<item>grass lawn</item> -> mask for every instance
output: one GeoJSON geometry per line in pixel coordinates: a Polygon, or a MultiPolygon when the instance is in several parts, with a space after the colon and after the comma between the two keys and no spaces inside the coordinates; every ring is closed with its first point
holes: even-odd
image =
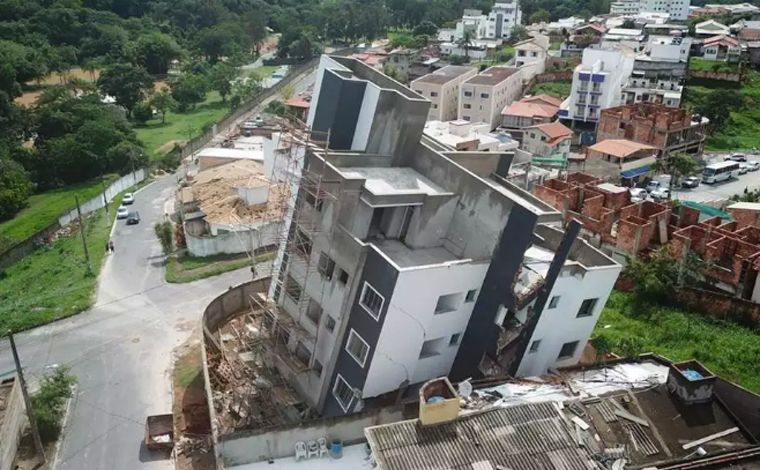
{"type": "Polygon", "coordinates": [[[610,339],[613,345],[622,338],[638,338],[644,342],[644,352],[653,352],[664,356],[672,360],[680,361],[694,358],[700,361],[710,370],[728,380],[733,381],[755,392],[760,391],[760,369],[757,365],[760,360],[760,337],[750,329],[726,322],[710,319],[700,314],[668,309],[657,311],[647,318],[633,318],[624,309],[629,294],[614,292],[603,312],[595,330],[595,334],[601,334],[610,339]]]}
{"type": "Polygon", "coordinates": [[[222,104],[220,95],[216,92],[209,92],[204,102],[197,105],[195,109],[191,109],[184,113],[167,113],[166,122],[162,123],[161,118],[149,120],[144,127],[136,129],[137,136],[145,145],[148,152],[154,159],[170,150],[174,142],[181,143],[202,134],[202,127],[206,124],[215,123],[225,116],[229,110],[226,103],[222,104]]]}
{"type": "MultiPolygon", "coordinates": [[[[101,193],[102,187],[100,179],[93,180],[30,196],[29,205],[12,219],[0,224],[0,249],[25,239],[48,225],[64,212],[75,207],[75,201],[74,196],[78,194],[81,204],[101,193]]],[[[104,178],[106,186],[118,179],[118,175],[106,175],[104,178]]]]}
{"type": "MultiPolygon", "coordinates": [[[[760,73],[754,71],[749,73],[749,80],[740,86],[734,85],[744,96],[746,103],[743,109],[731,112],[731,121],[719,132],[709,136],[706,142],[706,149],[713,151],[726,151],[742,149],[749,149],[760,147],[760,96],[760,73]]],[[[708,93],[720,88],[728,88],[732,86],[723,82],[716,82],[715,85],[705,86],[688,85],[686,92],[686,105],[697,106],[708,93]]]]}
{"type": "Polygon", "coordinates": [[[560,50],[560,49],[562,42],[560,41],[555,41],[550,43],[550,50],[560,50]]]}
{"type": "Polygon", "coordinates": [[[266,65],[245,71],[248,76],[255,75],[262,79],[270,77],[272,73],[280,67],[274,66],[267,66],[266,65]]]}
{"type": "MultiPolygon", "coordinates": [[[[171,257],[167,263],[165,276],[167,282],[174,283],[184,283],[191,282],[245,267],[250,265],[250,260],[245,252],[240,254],[225,254],[206,257],[195,257],[189,256],[171,257]]],[[[259,254],[256,258],[256,262],[259,263],[272,259],[276,253],[273,252],[259,254]]]]}
{"type": "Polygon", "coordinates": [[[529,93],[534,95],[539,94],[546,94],[563,100],[568,97],[571,91],[572,83],[570,82],[546,82],[542,83],[536,83],[531,89],[529,93]]]}
{"type": "Polygon", "coordinates": [[[727,63],[708,61],[702,58],[696,57],[690,58],[689,67],[690,70],[695,70],[716,71],[726,73],[737,73],[739,70],[739,65],[735,63],[727,63]]]}
{"type": "MultiPolygon", "coordinates": [[[[73,224],[69,226],[70,233],[6,269],[0,280],[0,331],[11,329],[18,331],[27,329],[78,313],[90,306],[105,253],[103,247],[110,236],[111,224],[106,223],[105,210],[101,209],[85,217],[85,231],[94,275],[87,276],[83,245],[78,226],[73,224]]],[[[118,196],[109,206],[113,215],[122,197],[118,196]]]]}

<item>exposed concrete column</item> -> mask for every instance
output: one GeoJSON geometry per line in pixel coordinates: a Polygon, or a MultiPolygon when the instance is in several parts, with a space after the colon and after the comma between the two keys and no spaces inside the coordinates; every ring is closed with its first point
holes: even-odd
{"type": "Polygon", "coordinates": [[[641,240],[641,238],[642,226],[638,225],[636,228],[636,231],[634,239],[633,250],[634,255],[637,255],[639,251],[639,247],[641,240]]]}
{"type": "Polygon", "coordinates": [[[660,243],[662,244],[666,244],[668,240],[667,233],[667,225],[665,216],[660,216],[658,219],[658,223],[660,239],[660,243]]]}

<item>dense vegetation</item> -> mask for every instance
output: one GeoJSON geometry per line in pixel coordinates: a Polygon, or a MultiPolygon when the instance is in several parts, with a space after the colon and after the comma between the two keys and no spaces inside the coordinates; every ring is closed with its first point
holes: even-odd
{"type": "Polygon", "coordinates": [[[72,375],[67,367],[57,367],[53,373],[44,375],[37,393],[31,399],[35,420],[42,440],[46,443],[53,442],[58,438],[63,424],[68,399],[73,395],[76,382],[76,377],[72,375]]]}

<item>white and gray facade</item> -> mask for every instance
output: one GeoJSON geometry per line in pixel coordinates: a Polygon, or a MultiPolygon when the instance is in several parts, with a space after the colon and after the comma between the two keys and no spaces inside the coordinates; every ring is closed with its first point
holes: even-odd
{"type": "MultiPolygon", "coordinates": [[[[277,367],[316,412],[324,416],[339,416],[401,399],[404,392],[435,377],[449,375],[458,380],[480,375],[485,357],[516,374],[522,368],[531,374],[557,364],[547,359],[522,363],[538,333],[547,354],[572,340],[583,346],[591,333],[586,326],[551,336],[543,332],[555,319],[541,311],[566,274],[585,283],[578,271],[608,268],[619,273],[619,265],[576,238],[577,226],[565,232],[541,225],[560,223],[561,213],[504,180],[513,155],[493,152],[459,152],[422,134],[430,103],[425,98],[354,59],[322,56],[308,121],[313,131],[330,131],[329,149],[313,147],[306,154],[308,170],[322,174],[322,186],[331,196],[298,206],[293,216],[296,225],[318,226],[320,234],[309,241],[303,257],[285,257],[280,276],[300,282],[295,292],[308,296],[310,315],[301,316],[290,288],[275,294],[277,303],[296,320],[309,337],[298,344],[310,367],[306,372],[289,371],[285,360],[277,367]],[[527,284],[519,280],[526,267],[526,252],[540,244],[550,257],[549,268],[527,284]],[[516,314],[529,307],[531,312],[517,332],[513,326],[516,314]],[[500,357],[499,340],[510,335],[509,346],[500,357]],[[303,274],[307,260],[320,268],[303,274]],[[573,259],[591,249],[595,256],[573,259]]],[[[567,308],[577,308],[567,297],[567,308]]]]}

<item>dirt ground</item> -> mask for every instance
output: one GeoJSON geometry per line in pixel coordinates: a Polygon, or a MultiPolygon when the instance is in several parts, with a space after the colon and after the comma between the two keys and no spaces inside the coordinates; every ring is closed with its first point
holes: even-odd
{"type": "Polygon", "coordinates": [[[188,341],[175,350],[175,365],[173,373],[173,406],[175,438],[176,470],[215,470],[215,462],[213,451],[209,445],[202,446],[198,445],[192,452],[183,452],[184,446],[177,444],[185,437],[190,438],[196,441],[205,439],[206,443],[210,443],[210,421],[206,399],[202,369],[202,362],[200,333],[197,329],[188,341]]]}
{"type": "Polygon", "coordinates": [[[55,442],[45,445],[46,464],[41,463],[36,451],[31,433],[27,430],[23,435],[21,439],[14,463],[14,469],[23,470],[46,470],[50,469],[53,460],[55,456],[56,444],[55,442]]]}
{"type": "Polygon", "coordinates": [[[156,151],[157,154],[163,154],[170,151],[174,146],[174,144],[179,144],[177,145],[183,146],[186,144],[187,140],[171,140],[160,146],[156,151]]]}

